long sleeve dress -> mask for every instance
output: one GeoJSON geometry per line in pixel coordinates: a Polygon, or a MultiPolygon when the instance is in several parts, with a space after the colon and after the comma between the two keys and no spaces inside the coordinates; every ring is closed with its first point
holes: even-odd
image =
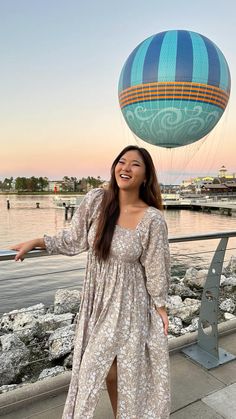
{"type": "Polygon", "coordinates": [[[116,225],[111,245],[110,257],[105,261],[99,262],[93,250],[93,245],[101,203],[104,191],[100,189],[94,189],[86,195],[75,214],[69,229],[65,229],[54,236],[44,236],[47,251],[51,254],[75,255],[87,250],[87,263],[80,309],[78,314],[71,381],[62,419],[92,419],[106,377],[115,358],[117,359],[118,392],[117,419],[168,419],[170,412],[169,369],[169,362],[167,338],[164,334],[162,320],[155,308],[165,305],[167,295],[170,271],[169,251],[166,224],[161,212],[153,207],[148,207],[135,229],[129,229],[116,225]]]}

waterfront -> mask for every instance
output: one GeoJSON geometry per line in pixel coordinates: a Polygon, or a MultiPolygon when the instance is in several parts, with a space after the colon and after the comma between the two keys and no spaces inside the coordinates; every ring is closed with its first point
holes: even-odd
{"type": "MultiPolygon", "coordinates": [[[[19,308],[40,302],[50,304],[57,288],[68,287],[81,289],[86,258],[86,253],[72,258],[60,256],[26,260],[22,263],[6,262],[0,262],[0,313],[13,309],[19,308]]],[[[7,210],[6,201],[8,196],[0,195],[0,249],[7,249],[13,244],[42,235],[45,233],[52,234],[64,227],[69,225],[64,219],[64,209],[55,208],[53,202],[53,196],[22,196],[10,196],[11,209],[7,210]],[[40,202],[40,209],[36,209],[36,202],[40,202]]],[[[165,215],[169,230],[169,237],[204,233],[208,232],[236,230],[236,215],[230,216],[215,213],[211,214],[186,210],[166,210],[165,215]]],[[[171,245],[172,263],[172,273],[181,275],[185,272],[186,268],[191,266],[198,267],[207,267],[212,256],[211,252],[215,250],[218,240],[191,242],[171,245]]],[[[232,254],[236,255],[236,239],[230,239],[226,259],[226,264],[232,254]]]]}

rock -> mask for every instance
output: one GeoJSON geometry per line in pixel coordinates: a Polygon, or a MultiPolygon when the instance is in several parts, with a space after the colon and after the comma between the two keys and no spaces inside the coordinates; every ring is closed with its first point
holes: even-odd
{"type": "Polygon", "coordinates": [[[187,306],[191,306],[195,304],[200,306],[201,302],[197,299],[191,298],[187,298],[184,300],[184,304],[187,306]]]}
{"type": "Polygon", "coordinates": [[[173,295],[177,295],[181,297],[181,298],[192,297],[194,298],[198,296],[196,292],[193,291],[188,287],[181,283],[177,284],[172,284],[170,285],[169,294],[173,295]]]}
{"type": "Polygon", "coordinates": [[[201,303],[201,302],[195,299],[186,298],[182,304],[176,307],[171,308],[169,311],[170,315],[179,317],[184,323],[189,324],[191,323],[193,317],[200,313],[199,312],[201,303]]]}
{"type": "Polygon", "coordinates": [[[67,326],[71,324],[73,320],[74,316],[72,313],[68,313],[57,315],[52,313],[48,313],[43,316],[40,316],[37,320],[38,325],[41,327],[42,333],[43,334],[48,331],[53,331],[58,328],[67,326]]]}
{"type": "Polygon", "coordinates": [[[46,310],[44,304],[37,304],[37,305],[26,308],[21,309],[12,311],[8,313],[4,313],[1,319],[0,324],[0,329],[4,332],[14,332],[19,334],[19,336],[24,336],[33,335],[38,331],[32,331],[36,323],[36,319],[41,315],[45,314],[46,310]]]}
{"type": "Polygon", "coordinates": [[[224,320],[228,321],[226,320],[232,320],[236,318],[236,316],[230,313],[226,312],[224,312],[223,317],[224,315],[224,320]]]}
{"type": "Polygon", "coordinates": [[[63,365],[66,369],[70,369],[72,368],[73,360],[73,353],[71,352],[64,360],[63,365]]]}
{"type": "Polygon", "coordinates": [[[62,366],[56,366],[56,367],[45,369],[41,372],[38,378],[38,380],[41,380],[48,377],[53,377],[59,374],[60,374],[65,371],[65,368],[62,366]]]}
{"type": "Polygon", "coordinates": [[[182,331],[183,325],[182,320],[178,317],[174,317],[169,320],[169,326],[168,330],[172,335],[179,336],[181,333],[181,329],[182,331]]]}
{"type": "Polygon", "coordinates": [[[9,351],[16,349],[20,349],[25,348],[25,344],[21,341],[17,335],[13,334],[7,334],[0,337],[1,350],[4,352],[9,351]]]}
{"type": "Polygon", "coordinates": [[[198,271],[198,270],[194,268],[190,268],[188,269],[187,270],[184,279],[184,283],[185,285],[190,287],[191,288],[195,288],[200,289],[204,288],[208,272],[209,271],[205,269],[201,270],[198,271]]]}
{"type": "Polygon", "coordinates": [[[71,325],[61,328],[57,329],[54,333],[50,335],[49,340],[49,358],[50,360],[55,359],[57,359],[69,353],[70,353],[73,348],[74,344],[75,326],[76,325],[71,325]]]}
{"type": "Polygon", "coordinates": [[[236,308],[234,301],[230,298],[227,299],[221,302],[219,306],[220,310],[225,311],[223,312],[233,313],[235,310],[235,306],[236,308]]]}
{"type": "Polygon", "coordinates": [[[172,276],[171,279],[170,283],[173,284],[181,284],[183,281],[183,279],[176,276],[172,276]]]}
{"type": "Polygon", "coordinates": [[[226,275],[236,275],[236,256],[231,256],[230,260],[226,268],[224,268],[223,273],[226,275]]]}
{"type": "Polygon", "coordinates": [[[182,329],[181,332],[182,335],[188,333],[193,332],[198,330],[199,318],[200,317],[196,317],[194,318],[193,318],[190,325],[182,329]]]}
{"type": "Polygon", "coordinates": [[[226,278],[226,277],[222,275],[222,277],[220,285],[223,287],[229,286],[233,288],[234,289],[236,289],[236,277],[231,276],[231,277],[226,278]]]}
{"type": "Polygon", "coordinates": [[[220,286],[223,286],[225,279],[226,281],[226,276],[222,274],[220,280],[220,286]]]}
{"type": "Polygon", "coordinates": [[[77,290],[58,289],[55,295],[54,304],[54,313],[57,314],[61,314],[69,312],[74,314],[78,312],[79,311],[81,296],[81,292],[77,290]]]}
{"type": "Polygon", "coordinates": [[[21,342],[18,336],[11,334],[7,335],[4,335],[0,337],[1,342],[0,363],[0,385],[4,385],[11,384],[13,380],[17,377],[23,367],[28,364],[28,360],[30,351],[26,347],[23,342],[21,342]]]}
{"type": "Polygon", "coordinates": [[[174,296],[169,296],[167,302],[167,308],[171,310],[172,308],[182,305],[182,300],[180,296],[176,295],[174,296]]]}
{"type": "Polygon", "coordinates": [[[74,316],[72,313],[67,313],[59,315],[48,313],[44,314],[45,310],[40,310],[35,310],[29,311],[24,311],[20,310],[12,316],[12,312],[8,313],[8,317],[6,316],[2,330],[7,331],[11,330],[21,338],[26,338],[31,340],[35,337],[39,337],[43,335],[48,331],[52,331],[60,327],[64,327],[71,324],[73,320],[74,316]]]}

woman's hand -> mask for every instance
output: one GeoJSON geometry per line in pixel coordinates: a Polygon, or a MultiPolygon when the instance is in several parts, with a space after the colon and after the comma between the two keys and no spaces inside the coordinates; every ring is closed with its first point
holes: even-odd
{"type": "Polygon", "coordinates": [[[12,247],[11,250],[15,250],[18,251],[18,252],[15,257],[15,261],[21,260],[22,262],[24,259],[25,254],[32,250],[36,247],[41,247],[39,248],[45,249],[45,244],[43,239],[35,239],[33,240],[32,240],[17,244],[12,247]]]}
{"type": "Polygon", "coordinates": [[[163,323],[164,333],[166,337],[168,334],[168,329],[169,323],[168,316],[166,310],[166,308],[164,307],[157,307],[156,310],[160,316],[162,320],[163,323]]]}

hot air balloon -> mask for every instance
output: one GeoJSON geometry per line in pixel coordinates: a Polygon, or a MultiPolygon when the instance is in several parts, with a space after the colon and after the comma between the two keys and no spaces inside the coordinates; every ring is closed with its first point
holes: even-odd
{"type": "Polygon", "coordinates": [[[211,40],[198,33],[185,30],[171,30],[156,34],[146,39],[137,46],[129,56],[124,65],[119,79],[119,102],[124,117],[129,127],[135,135],[147,142],[154,145],[167,148],[174,148],[193,143],[207,135],[214,127],[221,117],[228,103],[230,92],[230,74],[227,62],[222,52],[211,40]]]}

